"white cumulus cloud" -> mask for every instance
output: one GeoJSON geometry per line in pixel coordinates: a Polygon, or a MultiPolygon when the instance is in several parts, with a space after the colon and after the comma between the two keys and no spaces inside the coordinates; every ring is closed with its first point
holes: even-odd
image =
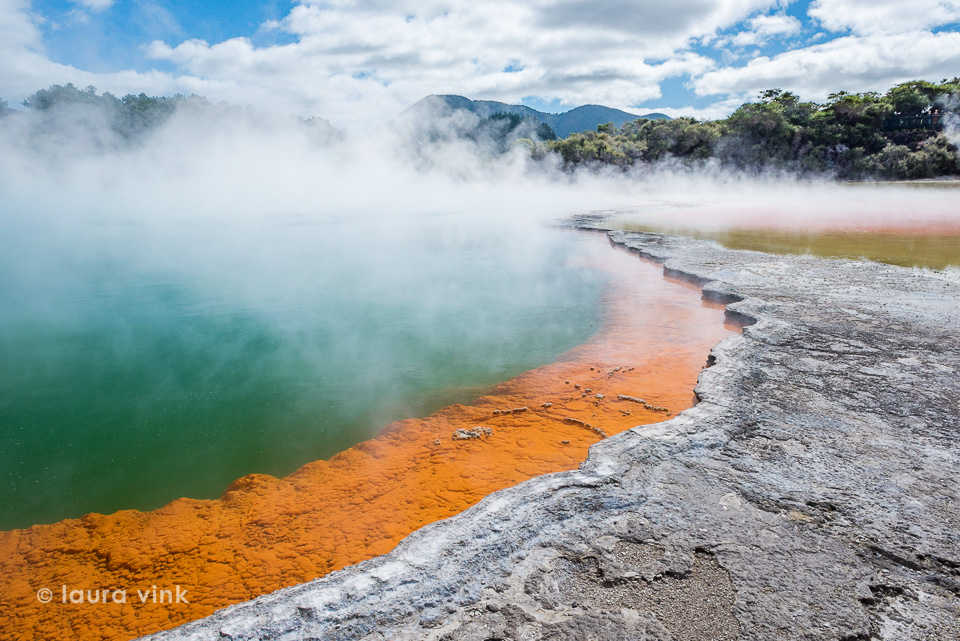
{"type": "MultiPolygon", "coordinates": [[[[813,100],[836,90],[884,89],[896,81],[922,77],[936,80],[957,75],[957,29],[935,34],[928,29],[960,20],[960,0],[814,0],[804,21],[786,13],[792,0],[675,0],[670,4],[639,0],[529,0],[523,3],[501,0],[299,0],[281,18],[262,24],[260,34],[215,42],[192,39],[157,41],[141,32],[144,48],[158,70],[95,73],[51,60],[44,50],[40,19],[29,0],[0,0],[0,95],[14,103],[41,87],[69,82],[118,93],[197,93],[214,100],[329,118],[337,125],[359,125],[391,117],[426,94],[450,93],[508,102],[539,101],[562,108],[591,103],[647,111],[663,99],[663,84],[682,82],[700,96],[717,96],[713,105],[699,104],[688,112],[721,117],[734,101],[760,89],[783,86],[813,100]],[[734,66],[744,56],[759,54],[749,48],[788,43],[792,51],[734,66]],[[289,43],[256,45],[264,35],[289,43]]],[[[85,17],[110,8],[115,0],[74,0],[85,17]]],[[[676,114],[680,108],[663,105],[663,111],[676,114]]]]}
{"type": "Polygon", "coordinates": [[[920,78],[938,79],[955,76],[960,66],[960,32],[935,33],[920,31],[898,34],[881,34],[869,36],[848,36],[821,44],[786,52],[773,57],[759,57],[740,67],[727,67],[709,71],[693,82],[697,95],[722,95],[740,92],[755,92],[770,88],[789,89],[807,99],[819,100],[838,90],[857,91],[882,91],[899,82],[920,78]]]}
{"type": "Polygon", "coordinates": [[[751,19],[748,24],[749,29],[741,32],[730,38],[730,43],[739,47],[754,46],[764,44],[773,39],[777,38],[781,39],[790,37],[800,33],[802,26],[799,20],[795,17],[783,14],[759,15],[751,19]]]}
{"type": "Polygon", "coordinates": [[[590,102],[625,108],[661,97],[660,84],[666,77],[699,75],[715,65],[711,58],[688,51],[690,40],[707,36],[747,18],[754,12],[776,6],[776,0],[679,0],[670,6],[624,0],[606,4],[576,0],[544,0],[521,4],[502,0],[388,3],[362,0],[355,3],[333,2],[297,4],[284,19],[268,26],[296,35],[296,43],[261,48],[242,38],[212,44],[194,40],[178,44],[154,43],[149,50],[151,56],[172,62],[195,78],[269,88],[266,92],[298,103],[298,109],[321,113],[338,121],[376,117],[371,106],[395,110],[431,93],[450,93],[514,102],[532,96],[572,106],[590,102]]]}
{"type": "Polygon", "coordinates": [[[960,22],[960,0],[815,0],[810,6],[809,15],[820,22],[824,27],[833,31],[842,31],[849,30],[859,34],[898,33],[930,28],[960,22]]]}

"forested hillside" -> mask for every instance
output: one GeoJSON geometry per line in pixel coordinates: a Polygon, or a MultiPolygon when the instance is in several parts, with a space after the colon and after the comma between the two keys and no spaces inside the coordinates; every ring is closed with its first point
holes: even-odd
{"type": "Polygon", "coordinates": [[[231,117],[241,117],[266,129],[280,122],[293,122],[312,139],[323,142],[337,138],[339,134],[328,121],[318,118],[279,117],[252,109],[233,106],[226,103],[213,104],[203,97],[176,95],[168,97],[130,94],[119,98],[108,92],[98,94],[93,86],[81,90],[70,83],[39,90],[22,102],[30,114],[10,109],[6,101],[0,100],[0,117],[11,120],[21,133],[45,148],[81,151],[108,151],[149,144],[150,135],[171,119],[178,111],[189,110],[195,115],[206,117],[209,122],[221,122],[231,117]]]}
{"type": "Polygon", "coordinates": [[[405,113],[421,119],[426,118],[450,117],[454,112],[468,112],[485,119],[497,114],[513,114],[536,123],[545,125],[560,137],[566,137],[573,133],[594,129],[601,124],[612,122],[617,126],[641,118],[649,120],[668,119],[664,114],[650,113],[639,116],[620,110],[598,105],[583,105],[562,113],[549,113],[536,110],[530,107],[486,100],[472,100],[458,95],[432,95],[422,99],[407,109],[405,113]]]}
{"type": "MultiPolygon", "coordinates": [[[[711,165],[727,170],[750,173],[774,171],[804,176],[832,176],[845,180],[934,178],[960,175],[958,144],[960,140],[960,77],[938,83],[914,81],[897,85],[884,93],[835,93],[822,103],[804,101],[793,93],[776,89],[763,92],[755,102],[746,103],[725,119],[711,121],[688,118],[667,119],[659,114],[618,124],[611,122],[557,140],[554,130],[531,109],[491,111],[495,108],[511,106],[456,97],[429,96],[391,125],[408,133],[399,144],[415,154],[456,139],[475,144],[483,156],[494,156],[523,146],[536,160],[558,155],[564,167],[613,166],[626,170],[670,164],[692,167],[711,165]]],[[[22,103],[36,116],[29,123],[31,134],[66,142],[84,140],[86,148],[109,149],[141,143],[180,109],[189,109],[221,119],[225,114],[242,114],[256,126],[268,128],[273,121],[255,110],[210,103],[200,96],[149,97],[143,94],[118,97],[68,85],[39,90],[22,103]]],[[[343,135],[322,118],[296,119],[298,130],[324,143],[343,135]]],[[[613,113],[606,108],[587,106],[566,114],[613,113]]],[[[0,99],[0,114],[5,120],[18,113],[0,99]]]]}
{"type": "Polygon", "coordinates": [[[833,93],[825,103],[805,102],[792,93],[775,89],[763,92],[757,101],[744,104],[726,119],[706,122],[684,117],[671,120],[639,120],[617,127],[611,124],[598,126],[597,131],[572,134],[564,139],[545,143],[545,152],[558,152],[566,165],[601,164],[626,168],[672,160],[690,166],[713,161],[732,169],[750,172],[780,170],[803,175],[834,175],[842,179],[918,179],[960,175],[957,143],[960,138],[960,77],[937,84],[924,81],[903,82],[884,93],[833,93]]]}

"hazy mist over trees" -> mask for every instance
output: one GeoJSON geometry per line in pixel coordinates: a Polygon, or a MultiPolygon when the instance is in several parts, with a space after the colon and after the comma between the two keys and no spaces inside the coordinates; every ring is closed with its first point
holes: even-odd
{"type": "MultiPolygon", "coordinates": [[[[6,101],[0,101],[0,115],[14,115],[18,125],[25,129],[24,135],[49,150],[68,149],[73,153],[104,152],[149,144],[150,135],[169,122],[175,113],[187,111],[216,120],[239,115],[254,121],[260,121],[265,127],[279,119],[274,116],[252,109],[232,106],[225,103],[213,104],[202,97],[177,95],[165,97],[129,94],[120,99],[107,91],[99,95],[93,86],[80,89],[69,83],[39,90],[23,101],[22,105],[30,110],[28,114],[9,109],[6,101]]],[[[290,117],[296,124],[304,126],[307,133],[324,141],[336,136],[336,131],[327,121],[318,118],[304,119],[290,117]]]]}
{"type": "MultiPolygon", "coordinates": [[[[774,89],[762,92],[757,101],[744,104],[726,119],[704,122],[691,118],[636,120],[618,126],[610,123],[559,140],[550,125],[526,114],[499,112],[486,116],[454,110],[449,113],[422,111],[386,125],[404,132],[397,140],[406,150],[417,154],[427,146],[459,141],[475,145],[485,156],[503,154],[520,147],[534,160],[557,157],[565,168],[610,166],[632,171],[667,163],[687,167],[712,165],[741,173],[781,172],[804,176],[832,176],[845,180],[934,178],[960,175],[959,139],[960,77],[937,84],[919,80],[898,84],[884,94],[835,92],[823,103],[806,102],[791,92],[774,89]]],[[[150,134],[169,121],[177,111],[190,110],[215,118],[240,114],[267,129],[276,119],[254,110],[211,103],[199,96],[150,97],[143,94],[118,98],[109,93],[97,94],[93,87],[81,89],[69,84],[37,91],[22,103],[31,113],[16,112],[0,99],[0,116],[8,123],[23,119],[27,136],[45,140],[84,141],[84,148],[103,151],[148,143],[150,134]]],[[[324,143],[344,136],[321,118],[306,120],[290,117],[305,133],[324,143]]]]}

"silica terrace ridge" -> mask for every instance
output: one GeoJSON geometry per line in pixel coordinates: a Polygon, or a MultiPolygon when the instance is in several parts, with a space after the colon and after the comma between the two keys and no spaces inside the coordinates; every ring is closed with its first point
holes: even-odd
{"type": "Polygon", "coordinates": [[[394,422],[374,439],[359,444],[327,460],[313,461],[285,478],[253,473],[234,481],[219,500],[180,499],[150,513],[128,510],[0,534],[0,639],[20,639],[31,634],[47,639],[128,639],[209,615],[219,608],[309,580],[391,550],[404,537],[424,525],[460,512],[492,492],[545,473],[574,469],[585,459],[589,447],[606,435],[661,420],[693,405],[692,391],[710,348],[729,334],[721,305],[700,303],[700,296],[662,278],[657,270],[624,251],[611,251],[603,237],[579,236],[578,251],[565,256],[580,268],[607,272],[603,298],[603,329],[583,344],[561,355],[556,361],[502,383],[469,405],[451,405],[428,417],[394,422]]]}
{"type": "MultiPolygon", "coordinates": [[[[698,241],[649,233],[610,232],[610,240],[701,284],[706,297],[730,302],[727,310],[755,323],[716,346],[696,388],[701,403],[664,423],[632,429],[594,445],[580,470],[543,476],[493,494],[460,515],[420,529],[387,554],[320,579],[223,610],[206,619],[154,636],[155,640],[323,638],[328,640],[423,639],[746,639],[960,639],[960,487],[960,445],[960,284],[956,276],[879,264],[726,250],[698,241]]],[[[585,217],[577,224],[587,229],[601,221],[585,217]]]]}

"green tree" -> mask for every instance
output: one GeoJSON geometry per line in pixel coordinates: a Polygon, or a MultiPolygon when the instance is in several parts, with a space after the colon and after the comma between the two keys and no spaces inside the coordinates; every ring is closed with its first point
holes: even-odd
{"type": "Polygon", "coordinates": [[[59,107],[81,105],[97,106],[112,105],[117,99],[109,94],[98,96],[94,87],[90,86],[82,90],[75,87],[71,82],[65,85],[53,85],[47,89],[40,89],[22,102],[24,106],[36,111],[47,111],[59,107]]]}
{"type": "Polygon", "coordinates": [[[546,146],[562,156],[565,164],[602,163],[626,167],[641,163],[658,163],[670,158],[689,164],[716,157],[722,164],[752,171],[773,167],[803,174],[831,174],[848,179],[879,177],[895,179],[956,175],[960,170],[957,147],[932,127],[904,131],[885,131],[884,120],[894,115],[920,115],[934,108],[956,112],[960,107],[960,77],[934,84],[926,81],[912,81],[894,86],[885,94],[836,92],[823,104],[803,101],[796,94],[776,88],[761,92],[755,102],[746,103],[724,120],[702,122],[689,118],[656,121],[640,120],[624,124],[618,131],[611,124],[600,125],[597,131],[576,134],[546,146]]]}
{"type": "Polygon", "coordinates": [[[159,126],[169,118],[180,104],[189,99],[179,95],[171,97],[149,97],[142,93],[138,95],[128,95],[120,99],[108,92],[98,95],[95,88],[91,86],[81,90],[69,83],[65,85],[55,85],[38,91],[23,101],[23,105],[49,119],[56,119],[62,113],[79,117],[72,126],[77,126],[84,121],[91,131],[105,123],[109,130],[130,142],[141,139],[145,133],[159,126]]]}
{"type": "Polygon", "coordinates": [[[669,157],[692,160],[703,160],[713,155],[715,142],[719,139],[719,128],[713,123],[700,122],[692,118],[678,118],[670,120],[650,120],[642,119],[624,124],[621,129],[623,136],[642,147],[644,161],[652,162],[669,157]]]}
{"type": "Polygon", "coordinates": [[[552,141],[557,139],[557,135],[547,122],[541,122],[538,126],[535,133],[537,137],[540,141],[552,141]]]}
{"type": "Polygon", "coordinates": [[[895,115],[902,116],[915,116],[925,113],[931,109],[935,100],[940,93],[935,85],[926,81],[912,81],[897,85],[889,90],[885,96],[891,106],[895,115]]]}
{"type": "Polygon", "coordinates": [[[809,125],[817,106],[812,103],[801,103],[796,95],[776,89],[762,92],[759,102],[742,104],[724,123],[724,141],[720,148],[724,159],[741,167],[760,168],[768,164],[782,165],[787,161],[795,158],[802,145],[802,128],[809,125]]]}
{"type": "Polygon", "coordinates": [[[879,94],[873,92],[853,94],[841,92],[829,96],[828,101],[823,107],[820,118],[824,125],[823,138],[827,144],[842,145],[851,148],[862,148],[868,153],[877,153],[888,143],[882,132],[883,120],[893,114],[893,106],[879,94]]]}

